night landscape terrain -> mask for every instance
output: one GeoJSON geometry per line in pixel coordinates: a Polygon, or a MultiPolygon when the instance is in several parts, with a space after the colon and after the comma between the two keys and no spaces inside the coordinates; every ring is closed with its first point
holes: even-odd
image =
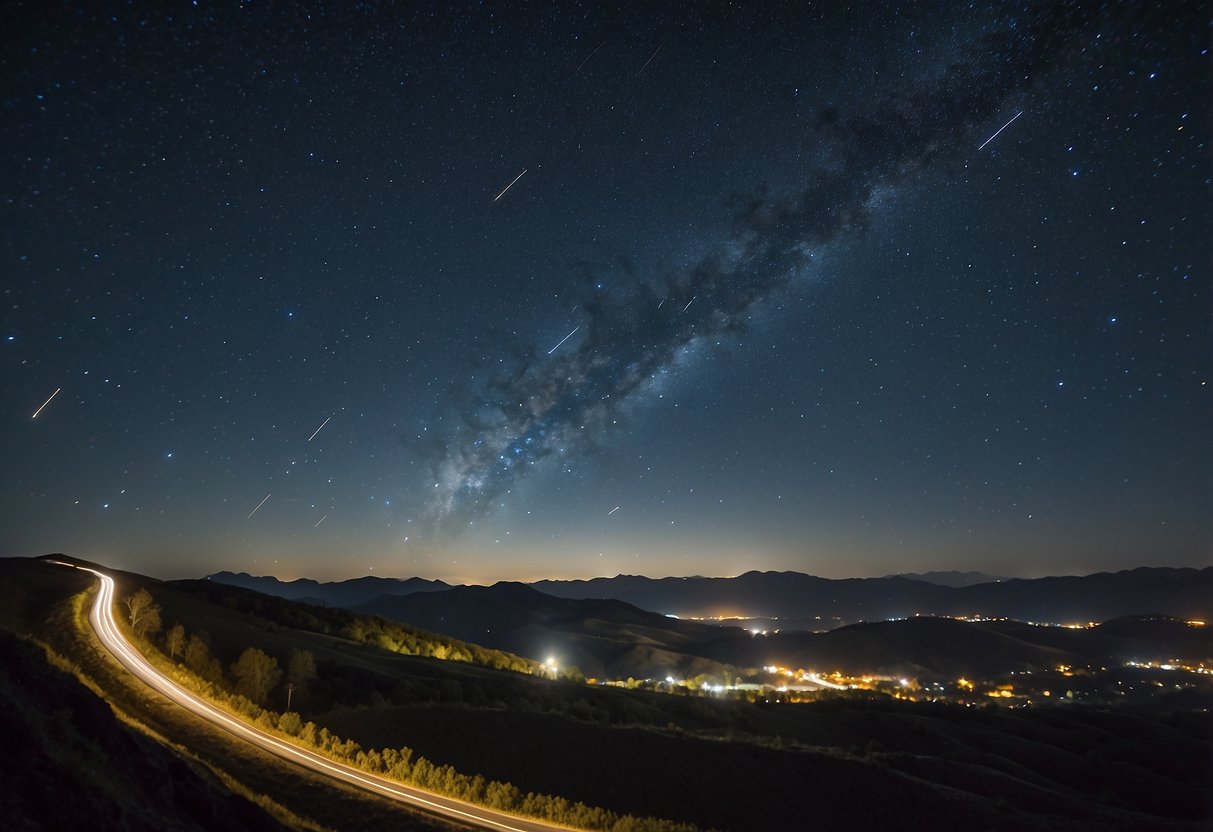
{"type": "Polygon", "coordinates": [[[784,3],[10,3],[0,5],[0,460],[0,729],[11,752],[0,765],[4,829],[733,832],[782,829],[1203,830],[1213,821],[1213,271],[1212,7],[1204,2],[784,3]]]}

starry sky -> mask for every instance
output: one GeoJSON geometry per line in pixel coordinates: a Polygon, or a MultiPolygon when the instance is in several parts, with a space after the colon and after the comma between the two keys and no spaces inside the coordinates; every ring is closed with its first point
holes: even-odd
{"type": "Polygon", "coordinates": [[[199,3],[6,3],[0,19],[0,366],[1,556],[61,551],[164,578],[191,577],[222,569],[328,580],[375,574],[473,581],[628,574],[722,575],[785,568],[838,578],[946,568],[1025,576],[1210,563],[1212,477],[1209,3],[923,3],[549,4],[199,3]]]}

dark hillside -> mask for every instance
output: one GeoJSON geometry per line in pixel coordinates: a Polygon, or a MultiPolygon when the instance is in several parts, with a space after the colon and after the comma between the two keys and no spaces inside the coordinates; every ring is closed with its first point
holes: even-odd
{"type": "Polygon", "coordinates": [[[561,666],[573,665],[587,676],[614,678],[662,678],[671,674],[685,679],[701,674],[725,675],[731,672],[729,665],[710,656],[704,646],[740,632],[697,622],[677,620],[610,599],[572,600],[547,595],[523,584],[503,582],[490,587],[466,586],[444,591],[399,597],[385,596],[356,609],[517,653],[541,661],[553,655],[561,666]]]}
{"type": "Polygon", "coordinates": [[[149,830],[246,830],[259,832],[285,829],[260,808],[231,792],[201,767],[190,766],[176,755],[118,721],[108,705],[69,674],[49,664],[42,649],[0,631],[0,733],[9,752],[0,756],[0,812],[8,830],[93,829],[149,830]]]}
{"type": "Polygon", "coordinates": [[[606,728],[547,714],[487,711],[448,707],[370,709],[336,712],[330,718],[335,731],[361,741],[408,742],[428,758],[499,776],[507,772],[521,788],[556,788],[569,796],[627,807],[634,804],[720,830],[800,828],[797,820],[812,816],[817,824],[862,829],[934,829],[945,818],[949,827],[991,830],[1195,830],[1210,813],[1209,725],[1193,717],[1174,722],[1145,714],[1054,710],[1033,714],[875,702],[835,701],[818,705],[757,707],[752,727],[771,731],[769,745],[703,740],[678,732],[606,728]]]}

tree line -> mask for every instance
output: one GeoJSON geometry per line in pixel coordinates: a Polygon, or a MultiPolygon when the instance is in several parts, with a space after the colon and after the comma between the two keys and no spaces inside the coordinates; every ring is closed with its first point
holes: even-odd
{"type": "Polygon", "coordinates": [[[253,615],[278,625],[326,635],[338,636],[398,653],[469,663],[497,669],[533,675],[540,668],[537,663],[512,653],[488,648],[371,615],[365,615],[338,608],[323,607],[262,594],[232,586],[209,581],[182,582],[191,593],[201,595],[209,601],[233,610],[253,615]]]}

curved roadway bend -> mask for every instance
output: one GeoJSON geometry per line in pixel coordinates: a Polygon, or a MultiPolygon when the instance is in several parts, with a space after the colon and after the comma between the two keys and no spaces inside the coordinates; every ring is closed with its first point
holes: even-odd
{"type": "Polygon", "coordinates": [[[179,705],[237,736],[285,760],[353,786],[455,821],[498,832],[567,832],[568,827],[517,817],[391,781],[336,762],[259,730],[231,716],[180,686],[157,670],[125,639],[113,617],[114,583],[112,578],[96,570],[73,564],[54,562],[93,573],[101,580],[101,587],[88,618],[100,640],[122,665],[144,682],[179,705]]]}

